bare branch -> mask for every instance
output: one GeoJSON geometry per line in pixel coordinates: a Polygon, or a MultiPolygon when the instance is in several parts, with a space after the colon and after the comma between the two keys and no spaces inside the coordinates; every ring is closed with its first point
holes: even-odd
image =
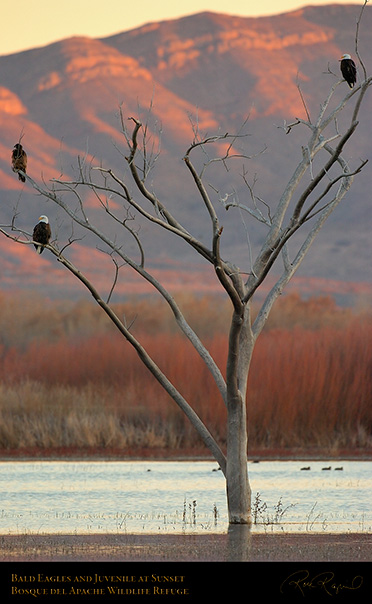
{"type": "MultiPolygon", "coordinates": [[[[107,198],[105,204],[103,201],[99,195],[98,195],[96,187],[93,184],[91,187],[93,191],[99,202],[104,209],[107,214],[115,221],[122,226],[131,234],[135,241],[137,245],[140,255],[140,266],[143,267],[145,260],[145,255],[143,247],[139,236],[137,232],[126,223],[134,220],[134,216],[130,214],[129,210],[127,207],[126,216],[124,219],[119,218],[115,213],[111,211],[107,198]]],[[[108,188],[105,184],[104,190],[107,192],[108,188]]]]}
{"type": "Polygon", "coordinates": [[[218,218],[212,203],[201,179],[190,159],[189,154],[195,146],[191,146],[184,158],[184,160],[192,175],[195,183],[200,193],[202,199],[207,209],[212,222],[213,238],[213,262],[217,276],[230,298],[237,312],[241,312],[241,300],[231,279],[231,274],[226,264],[222,262],[220,255],[220,239],[223,229],[219,225],[218,218]]]}
{"type": "Polygon", "coordinates": [[[214,243],[213,248],[215,256],[215,268],[216,274],[222,285],[228,294],[234,306],[236,312],[242,312],[242,302],[240,297],[233,283],[227,274],[224,268],[220,257],[220,253],[219,249],[220,245],[220,238],[222,233],[223,227],[216,232],[214,238],[214,243]]]}
{"type": "Polygon", "coordinates": [[[298,80],[298,73],[297,76],[297,88],[303,105],[307,118],[309,124],[311,123],[311,119],[309,111],[304,97],[301,89],[300,84],[298,80]]]}
{"type": "Polygon", "coordinates": [[[214,379],[224,401],[226,401],[226,386],[225,381],[219,369],[211,355],[188,324],[175,300],[161,283],[142,266],[134,261],[107,236],[95,226],[81,218],[53,191],[41,189],[37,183],[32,178],[28,176],[28,180],[36,190],[59,205],[75,222],[95,235],[110,248],[153,287],[157,290],[170,307],[177,323],[181,330],[193,345],[209,369],[214,379]]]}
{"type": "MultiPolygon", "coordinates": [[[[156,364],[140,343],[133,335],[126,326],[119,318],[106,301],[105,303],[98,291],[87,277],[80,271],[53,245],[47,244],[44,247],[52,252],[59,262],[69,270],[90,292],[93,297],[99,305],[109,317],[129,343],[133,346],[142,361],[156,379],[186,415],[201,437],[207,447],[212,451],[222,470],[226,472],[226,458],[218,445],[199,417],[156,364]]],[[[21,240],[18,236],[10,235],[4,228],[0,227],[0,231],[7,237],[18,243],[29,245],[37,243],[29,240],[21,240]]]]}
{"type": "Polygon", "coordinates": [[[364,0],[364,3],[361,9],[359,16],[357,20],[356,28],[355,41],[355,52],[362,67],[362,68],[364,75],[364,80],[367,80],[367,73],[366,68],[362,59],[359,52],[359,31],[364,11],[368,2],[368,0],[364,0]]]}
{"type": "Polygon", "coordinates": [[[301,221],[302,224],[307,221],[312,219],[315,215],[322,211],[328,204],[333,202],[328,202],[325,206],[312,213],[312,212],[323,198],[325,197],[334,185],[342,179],[348,178],[356,175],[360,173],[365,165],[368,163],[368,160],[363,160],[360,164],[354,171],[340,174],[335,179],[331,180],[325,189],[320,196],[316,199],[302,216],[301,221]]]}
{"type": "Polygon", "coordinates": [[[113,256],[114,255],[110,254],[115,267],[115,270],[113,282],[105,304],[109,304],[113,293],[117,283],[120,268],[125,265],[122,265],[120,267],[116,260],[113,256]]]}
{"type": "Polygon", "coordinates": [[[113,172],[111,169],[97,168],[94,169],[108,173],[114,181],[122,187],[124,194],[112,188],[108,185],[101,186],[95,183],[89,183],[89,186],[98,190],[108,191],[119,196],[124,198],[132,207],[148,220],[181,237],[209,261],[212,262],[212,254],[210,250],[194,237],[175,220],[173,218],[171,221],[165,222],[157,217],[144,210],[140,204],[134,200],[124,182],[119,179],[113,172]]]}
{"type": "Polygon", "coordinates": [[[298,201],[292,216],[292,223],[296,223],[299,219],[300,214],[304,204],[311,193],[329,171],[333,165],[337,160],[342,151],[344,146],[354,132],[358,125],[358,122],[353,122],[348,130],[341,139],[334,152],[334,153],[324,167],[318,172],[317,176],[313,178],[311,182],[305,190],[298,201]]]}
{"type": "Polygon", "coordinates": [[[218,219],[212,203],[201,179],[190,159],[189,154],[190,150],[195,147],[191,147],[183,158],[188,168],[192,175],[196,185],[200,193],[202,199],[207,209],[211,219],[212,223],[213,233],[214,237],[219,230],[218,219]]]}
{"type": "Polygon", "coordinates": [[[113,310],[102,298],[96,289],[83,273],[76,268],[68,259],[61,255],[59,251],[52,246],[48,245],[48,249],[56,256],[58,261],[77,277],[90,292],[99,305],[109,317],[126,339],[134,348],[144,364],[150,371],[155,378],[186,415],[201,437],[205,445],[212,451],[222,470],[226,473],[226,460],[224,455],[217,443],[196,413],[156,364],[139,342],[119,318],[113,310]]]}

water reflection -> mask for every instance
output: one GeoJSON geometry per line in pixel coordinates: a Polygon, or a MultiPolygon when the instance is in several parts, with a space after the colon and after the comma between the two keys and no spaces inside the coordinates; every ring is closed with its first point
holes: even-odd
{"type": "Polygon", "coordinates": [[[233,562],[241,561],[242,562],[250,560],[252,533],[252,529],[250,525],[240,525],[234,524],[228,526],[228,536],[227,549],[228,561],[233,562]]]}
{"type": "MultiPolygon", "coordinates": [[[[226,532],[228,528],[224,477],[214,462],[75,462],[67,461],[41,462],[0,462],[0,533],[99,533],[226,532]]],[[[300,532],[372,532],[372,462],[339,461],[324,462],[262,462],[249,465],[252,498],[253,532],[295,531],[300,532]]],[[[238,532],[232,527],[228,537],[237,540],[238,532]]],[[[242,538],[240,547],[246,547],[246,541],[242,538]]]]}

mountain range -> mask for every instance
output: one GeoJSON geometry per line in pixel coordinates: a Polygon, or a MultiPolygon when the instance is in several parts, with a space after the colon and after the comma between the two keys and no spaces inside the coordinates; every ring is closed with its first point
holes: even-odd
{"type": "MultiPolygon", "coordinates": [[[[242,203],[250,203],[251,186],[265,205],[275,206],[298,161],[309,134],[302,125],[286,134],[284,126],[307,113],[314,117],[333,84],[340,79],[339,58],[345,52],[355,55],[356,23],[361,7],[332,4],[319,7],[308,6],[286,14],[255,18],[205,12],[173,20],[153,23],[101,39],[72,37],[47,46],[0,57],[0,225],[8,225],[16,214],[16,224],[30,232],[40,214],[47,214],[61,248],[72,235],[71,221],[50,202],[37,195],[29,184],[22,185],[10,168],[10,151],[20,137],[28,155],[28,173],[36,182],[47,183],[53,178],[72,178],[79,158],[113,170],[118,176],[127,179],[125,138],[120,117],[130,133],[134,123],[126,118],[135,117],[148,124],[148,152],[153,151],[154,164],[146,182],[186,228],[210,245],[211,225],[192,179],[182,159],[196,132],[202,136],[241,133],[234,142],[237,152],[250,157],[236,159],[231,167],[212,162],[205,178],[223,225],[222,256],[237,263],[244,270],[249,270],[249,254],[259,248],[264,232],[260,225],[232,208],[227,213],[220,199],[238,199],[242,203]]],[[[371,161],[357,177],[350,192],[330,218],[299,271],[297,284],[312,292],[314,282],[319,290],[372,293],[371,242],[371,161]]],[[[27,246],[20,245],[0,236],[1,289],[38,289],[48,295],[74,295],[82,291],[47,252],[39,256],[27,246]]],[[[138,228],[146,249],[147,265],[175,288],[215,291],[216,281],[207,264],[173,236],[167,236],[140,222],[138,228]]],[[[76,241],[67,251],[76,264],[108,292],[114,270],[111,260],[91,239],[73,231],[76,241]]],[[[345,153],[352,164],[372,156],[372,96],[367,95],[360,117],[362,122],[345,153]]],[[[367,68],[372,64],[372,8],[367,6],[360,26],[359,51],[367,68]]],[[[90,192],[85,200],[87,209],[97,226],[121,237],[107,222],[107,214],[90,192]]],[[[124,266],[120,273],[119,295],[145,290],[124,266]]],[[[211,147],[211,156],[195,153],[197,165],[227,147],[211,147]]],[[[341,101],[348,90],[345,82],[336,88],[334,103],[341,101]]],[[[123,212],[116,198],[112,206],[123,212]]],[[[136,253],[133,243],[124,243],[136,253]]]]}

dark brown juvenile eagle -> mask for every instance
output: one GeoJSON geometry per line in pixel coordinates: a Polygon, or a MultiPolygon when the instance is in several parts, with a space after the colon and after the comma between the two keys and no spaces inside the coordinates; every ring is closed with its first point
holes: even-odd
{"type": "Polygon", "coordinates": [[[26,180],[23,174],[19,172],[20,170],[26,174],[27,162],[27,155],[21,144],[17,143],[14,147],[11,157],[12,163],[12,170],[18,173],[19,180],[23,182],[26,180]]]}
{"type": "Polygon", "coordinates": [[[348,84],[351,89],[355,86],[356,82],[357,71],[356,66],[353,60],[349,54],[343,54],[340,60],[340,67],[342,75],[348,84]]]}
{"type": "Polygon", "coordinates": [[[34,228],[33,233],[33,241],[43,245],[38,245],[34,244],[36,251],[40,254],[43,252],[44,248],[43,246],[48,244],[50,240],[51,236],[51,226],[50,228],[48,217],[44,215],[39,217],[38,222],[34,228]]]}

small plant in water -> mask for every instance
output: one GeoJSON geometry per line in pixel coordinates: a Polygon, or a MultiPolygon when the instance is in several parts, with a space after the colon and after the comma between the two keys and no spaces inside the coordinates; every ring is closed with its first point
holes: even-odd
{"type": "Polygon", "coordinates": [[[266,510],[267,508],[267,504],[261,500],[259,491],[258,493],[257,491],[254,503],[252,512],[253,518],[253,523],[256,524],[259,522],[258,517],[262,515],[266,510]]]}
{"type": "Polygon", "coordinates": [[[261,496],[259,492],[257,492],[253,506],[252,515],[254,524],[275,525],[279,524],[283,521],[283,517],[287,510],[295,506],[297,504],[290,504],[283,508],[282,498],[280,497],[277,503],[274,507],[274,513],[272,514],[269,513],[267,504],[261,500],[261,496]]]}
{"type": "Polygon", "coordinates": [[[295,506],[297,504],[290,504],[286,507],[284,508],[282,503],[282,499],[280,496],[280,498],[274,509],[275,511],[273,522],[273,524],[280,524],[284,515],[287,511],[289,509],[295,506]]]}
{"type": "Polygon", "coordinates": [[[217,503],[214,503],[213,510],[214,526],[217,526],[219,514],[216,504],[217,503]]]}
{"type": "Polygon", "coordinates": [[[188,524],[189,523],[195,525],[196,523],[196,513],[197,501],[193,499],[192,503],[188,503],[188,506],[187,504],[186,497],[184,500],[183,511],[182,520],[184,525],[188,524]],[[187,509],[189,512],[189,514],[187,514],[187,509]]]}
{"type": "Polygon", "coordinates": [[[312,518],[312,516],[317,505],[317,502],[315,502],[312,507],[310,511],[307,516],[306,530],[308,531],[312,530],[314,523],[319,520],[320,516],[321,516],[320,512],[312,518]]]}

